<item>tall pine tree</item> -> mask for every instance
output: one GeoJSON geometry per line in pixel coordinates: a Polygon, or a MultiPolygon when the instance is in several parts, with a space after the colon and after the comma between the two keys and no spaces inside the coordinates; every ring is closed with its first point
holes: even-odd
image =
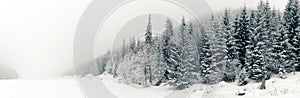
{"type": "Polygon", "coordinates": [[[285,51],[288,51],[289,55],[287,59],[289,62],[287,67],[290,67],[295,73],[296,67],[298,67],[300,62],[299,61],[299,51],[300,46],[299,39],[299,19],[299,5],[298,0],[289,0],[284,11],[283,18],[283,30],[285,35],[286,35],[288,43],[288,49],[285,51]]]}
{"type": "MultiPolygon", "coordinates": [[[[162,35],[162,54],[164,58],[164,62],[166,63],[167,68],[172,66],[169,60],[170,60],[171,49],[170,45],[171,47],[171,39],[174,33],[172,21],[169,19],[168,18],[165,25],[165,29],[162,35]]],[[[166,69],[164,74],[165,80],[162,81],[166,81],[169,80],[168,75],[169,73],[166,69]]]]}

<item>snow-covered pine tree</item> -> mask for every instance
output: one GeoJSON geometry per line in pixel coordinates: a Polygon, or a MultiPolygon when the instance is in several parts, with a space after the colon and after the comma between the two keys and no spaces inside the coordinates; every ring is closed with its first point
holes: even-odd
{"type": "Polygon", "coordinates": [[[153,40],[152,35],[152,28],[151,19],[151,15],[149,15],[148,20],[148,22],[145,35],[145,43],[148,44],[152,44],[153,40]]]}
{"type": "Polygon", "coordinates": [[[123,60],[119,65],[117,72],[118,72],[120,82],[122,82],[130,85],[134,85],[145,86],[144,83],[145,83],[144,78],[145,80],[144,69],[145,60],[146,58],[144,57],[144,53],[143,51],[139,51],[139,52],[135,54],[134,52],[130,52],[126,54],[123,60]]]}
{"type": "Polygon", "coordinates": [[[255,38],[256,32],[257,34],[255,27],[256,29],[256,24],[255,20],[256,16],[255,16],[256,14],[254,10],[253,9],[250,13],[249,22],[249,27],[250,33],[248,37],[250,41],[250,42],[247,48],[246,57],[246,65],[247,67],[245,69],[247,73],[249,70],[249,66],[253,66],[254,62],[254,61],[253,57],[254,59],[253,53],[256,41],[254,40],[255,38]]]}
{"type": "Polygon", "coordinates": [[[286,76],[285,77],[286,72],[283,64],[284,60],[284,58],[280,55],[282,55],[281,52],[282,52],[284,48],[282,43],[284,43],[282,37],[282,32],[280,32],[280,28],[281,30],[282,28],[281,22],[282,24],[281,16],[280,12],[273,7],[271,15],[270,32],[271,33],[269,37],[271,45],[271,52],[272,52],[270,56],[271,65],[274,65],[272,66],[271,67],[271,72],[273,73],[277,73],[279,74],[281,78],[285,78],[286,76]]]}
{"type": "Polygon", "coordinates": [[[226,54],[227,58],[226,59],[226,64],[224,72],[225,72],[224,75],[223,81],[228,82],[234,82],[236,78],[236,68],[235,64],[232,64],[231,62],[231,58],[229,54],[229,50],[231,47],[231,40],[229,39],[232,39],[232,30],[230,20],[230,11],[227,9],[226,8],[224,14],[223,18],[223,22],[222,27],[224,34],[225,32],[225,36],[226,42],[223,44],[226,45],[226,52],[227,50],[226,54]]]}
{"type": "Polygon", "coordinates": [[[287,38],[288,44],[288,51],[289,55],[287,60],[289,61],[288,66],[285,66],[291,68],[293,72],[294,71],[295,73],[296,67],[298,67],[300,62],[299,63],[300,58],[299,60],[300,42],[299,44],[300,37],[299,39],[300,34],[299,27],[300,29],[299,20],[300,17],[299,12],[299,5],[298,0],[289,0],[284,11],[283,18],[283,25],[284,35],[285,33],[287,38]]]}
{"type": "Polygon", "coordinates": [[[140,50],[136,49],[137,47],[136,46],[136,42],[134,37],[132,38],[130,38],[129,47],[129,52],[138,53],[136,52],[140,50]]]}
{"type": "Polygon", "coordinates": [[[251,39],[250,41],[249,37],[251,33],[249,29],[249,19],[247,13],[247,8],[245,5],[241,13],[241,15],[239,19],[239,25],[237,30],[238,34],[237,36],[236,36],[238,40],[237,39],[237,44],[239,44],[239,50],[238,50],[240,54],[239,53],[239,58],[241,62],[241,67],[239,68],[242,68],[246,66],[246,55],[247,49],[250,47],[248,47],[251,42],[251,39]]]}
{"type": "MultiPolygon", "coordinates": [[[[228,48],[228,57],[230,61],[230,65],[235,67],[238,74],[235,75],[239,75],[241,74],[239,74],[241,69],[239,67],[241,66],[241,62],[239,58],[240,50],[239,52],[240,48],[239,40],[240,40],[238,29],[239,29],[239,22],[238,17],[240,16],[236,16],[236,17],[232,26],[232,32],[229,37],[228,40],[227,46],[228,48]]],[[[239,76],[235,76],[237,77],[239,76]]]]}
{"type": "Polygon", "coordinates": [[[273,51],[272,43],[276,42],[275,41],[273,36],[271,35],[272,31],[271,29],[272,15],[271,7],[270,6],[268,0],[267,0],[264,7],[264,11],[263,26],[264,30],[263,31],[265,34],[266,38],[264,40],[267,46],[266,45],[266,50],[264,54],[265,58],[265,63],[266,61],[265,65],[266,69],[267,74],[271,74],[270,73],[274,68],[275,70],[275,63],[273,62],[277,61],[272,57],[273,51]]]}
{"type": "Polygon", "coordinates": [[[202,83],[209,84],[211,84],[211,73],[213,73],[213,71],[211,67],[212,58],[212,54],[210,45],[209,40],[210,40],[209,37],[210,39],[208,32],[207,32],[203,29],[201,33],[202,33],[202,37],[200,45],[199,57],[200,65],[200,75],[202,78],[202,83]]]}
{"type": "Polygon", "coordinates": [[[111,58],[111,53],[110,52],[112,51],[108,51],[103,55],[101,56],[97,62],[99,62],[97,64],[99,71],[100,75],[101,74],[105,72],[107,72],[106,69],[106,68],[108,64],[108,62],[111,58]]]}
{"type": "Polygon", "coordinates": [[[145,35],[145,48],[144,50],[146,58],[147,58],[145,62],[144,72],[145,78],[145,84],[144,84],[146,87],[151,85],[148,84],[152,84],[152,68],[151,70],[152,63],[151,58],[153,54],[152,48],[153,42],[152,31],[151,16],[152,15],[149,15],[148,20],[148,22],[145,35]]]}
{"type": "Polygon", "coordinates": [[[190,70],[192,75],[190,76],[192,76],[190,80],[190,81],[192,84],[199,83],[200,77],[199,71],[198,73],[200,67],[199,64],[199,52],[197,38],[196,38],[192,35],[197,32],[194,31],[194,27],[192,22],[191,21],[188,27],[188,31],[187,42],[188,46],[187,44],[187,50],[191,52],[188,52],[188,56],[187,61],[194,66],[193,69],[190,70]]]}
{"type": "Polygon", "coordinates": [[[276,40],[273,44],[273,51],[275,54],[273,55],[276,60],[275,63],[277,70],[278,73],[281,78],[286,78],[286,71],[285,66],[286,66],[288,62],[287,61],[288,54],[286,50],[287,50],[287,37],[286,37],[282,23],[282,19],[281,14],[278,10],[277,13],[277,14],[278,15],[274,16],[278,18],[274,18],[274,22],[276,19],[277,23],[278,21],[277,28],[272,30],[277,31],[271,34],[273,35],[276,40]]]}
{"type": "Polygon", "coordinates": [[[280,11],[278,10],[275,9],[277,8],[273,7],[271,12],[271,16],[270,27],[271,33],[276,32],[278,32],[280,28],[281,22],[281,18],[280,11]]]}
{"type": "Polygon", "coordinates": [[[231,28],[230,17],[230,10],[229,9],[225,9],[223,19],[222,28],[226,36],[225,37],[227,40],[231,34],[232,30],[231,28]]]}
{"type": "MultiPolygon", "coordinates": [[[[165,25],[165,29],[162,35],[162,54],[164,58],[165,59],[163,59],[165,63],[167,68],[171,67],[172,66],[169,60],[170,58],[170,49],[171,51],[170,47],[171,39],[174,33],[172,21],[169,19],[168,18],[165,25]]],[[[165,76],[165,80],[161,80],[165,82],[168,80],[168,75],[169,73],[166,69],[164,76],[165,76]]]]}
{"type": "Polygon", "coordinates": [[[197,51],[196,41],[194,39],[191,33],[193,32],[189,32],[188,27],[185,22],[185,19],[183,18],[179,29],[178,36],[177,41],[178,39],[178,45],[181,47],[178,47],[178,50],[180,54],[180,59],[182,60],[179,65],[178,70],[181,75],[181,77],[179,77],[176,86],[177,89],[184,89],[188,87],[193,84],[192,81],[196,77],[196,73],[197,57],[198,52],[197,51]]]}
{"type": "MultiPolygon", "coordinates": [[[[253,65],[248,67],[249,78],[255,80],[260,81],[264,78],[265,74],[265,70],[266,70],[264,66],[265,66],[265,61],[264,57],[265,49],[266,44],[264,42],[260,41],[258,41],[256,45],[256,47],[254,47],[253,53],[253,57],[254,63],[253,65]]],[[[263,36],[262,34],[261,36],[263,36]]],[[[261,39],[260,37],[259,39],[261,39]]]]}
{"type": "MultiPolygon", "coordinates": [[[[140,51],[143,51],[144,43],[140,41],[142,40],[137,40],[135,47],[136,48],[133,48],[135,52],[136,53],[140,51]]],[[[135,42],[135,41],[134,40],[134,42],[135,42]]]]}
{"type": "Polygon", "coordinates": [[[266,72],[266,64],[268,59],[267,58],[267,50],[269,42],[268,41],[268,32],[267,32],[269,25],[269,23],[267,23],[271,20],[267,20],[266,15],[266,4],[261,0],[257,8],[256,25],[256,30],[254,34],[256,34],[253,36],[255,36],[253,40],[255,48],[254,46],[253,51],[253,63],[250,67],[249,65],[248,68],[249,78],[257,81],[261,81],[265,78],[266,72]]]}
{"type": "Polygon", "coordinates": [[[222,81],[220,80],[223,79],[226,72],[225,71],[226,66],[228,65],[227,58],[227,49],[226,45],[227,39],[225,38],[226,36],[225,32],[222,29],[219,22],[212,16],[212,20],[211,18],[212,23],[211,30],[214,35],[212,36],[210,42],[211,40],[212,64],[212,68],[218,73],[214,74],[217,78],[216,82],[222,81]]]}
{"type": "Polygon", "coordinates": [[[153,54],[151,58],[152,64],[151,68],[152,70],[152,85],[158,86],[163,82],[165,82],[162,80],[165,80],[164,77],[165,72],[166,68],[166,63],[164,62],[164,58],[163,56],[161,46],[162,48],[161,37],[154,37],[153,42],[153,54]]]}
{"type": "Polygon", "coordinates": [[[244,67],[241,71],[241,72],[238,79],[238,85],[241,86],[245,85],[249,82],[245,79],[247,78],[247,73],[245,68],[244,67]]]}
{"type": "Polygon", "coordinates": [[[169,71],[168,77],[169,81],[168,82],[169,85],[175,87],[176,90],[177,88],[176,89],[178,82],[179,84],[179,78],[183,77],[182,76],[181,72],[180,74],[179,65],[180,67],[182,63],[181,63],[182,61],[180,55],[180,54],[176,45],[177,44],[171,43],[170,44],[170,60],[169,58],[170,64],[171,66],[167,68],[168,73],[169,71]]]}

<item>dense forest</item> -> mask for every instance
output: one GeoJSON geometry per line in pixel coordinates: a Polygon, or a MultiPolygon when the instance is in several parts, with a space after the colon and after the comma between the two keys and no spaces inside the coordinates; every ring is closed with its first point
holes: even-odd
{"type": "Polygon", "coordinates": [[[300,71],[300,23],[299,0],[289,0],[283,12],[271,6],[268,1],[260,1],[255,9],[249,9],[245,6],[234,10],[226,9],[222,12],[212,15],[209,19],[199,22],[194,21],[186,22],[184,16],[179,26],[174,26],[171,19],[166,19],[165,28],[162,34],[158,36],[152,36],[152,32],[151,15],[149,15],[148,21],[145,32],[145,40],[138,40],[133,37],[126,43],[124,39],[122,48],[109,50],[106,54],[98,58],[96,63],[98,66],[99,72],[111,74],[121,82],[130,85],[147,87],[151,86],[168,85],[172,86],[175,90],[181,90],[190,87],[191,85],[200,83],[205,84],[214,84],[221,81],[230,82],[235,82],[241,86],[246,85],[250,82],[263,82],[273,77],[279,77],[283,79],[288,78],[285,74],[295,74],[296,71],[300,71]]]}

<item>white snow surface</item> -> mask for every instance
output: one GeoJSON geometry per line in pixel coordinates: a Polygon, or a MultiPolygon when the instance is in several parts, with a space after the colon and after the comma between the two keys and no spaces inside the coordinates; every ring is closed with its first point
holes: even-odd
{"type": "Polygon", "coordinates": [[[55,79],[31,80],[27,80],[17,79],[15,80],[0,80],[0,98],[84,98],[84,97],[75,79],[55,79]]]}
{"type": "Polygon", "coordinates": [[[268,98],[298,98],[300,95],[300,73],[296,73],[296,75],[290,74],[289,74],[287,79],[282,79],[277,76],[272,77],[271,79],[266,81],[266,88],[267,89],[263,90],[258,89],[261,83],[257,83],[253,82],[250,83],[245,86],[239,86],[235,85],[238,83],[231,83],[221,82],[217,84],[213,85],[196,84],[189,88],[185,90],[181,91],[174,91],[169,88],[171,87],[165,86],[153,87],[145,88],[133,86],[130,86],[126,84],[118,83],[118,81],[117,80],[112,78],[113,77],[108,75],[102,76],[100,76],[105,84],[112,92],[114,94],[120,98],[165,98],[166,96],[170,96],[167,98],[208,98],[206,97],[213,98],[268,98]],[[237,93],[245,93],[245,95],[243,96],[238,96],[237,93]],[[172,94],[174,95],[169,95],[172,94]]]}
{"type": "MultiPolygon", "coordinates": [[[[161,86],[149,87],[147,88],[124,84],[119,82],[110,75],[106,75],[96,76],[92,78],[82,78],[91,81],[102,81],[112,93],[116,96],[120,98],[165,98],[166,96],[170,96],[166,98],[207,98],[209,95],[209,98],[256,98],[298,98],[300,95],[300,74],[299,72],[295,74],[297,75],[289,74],[287,79],[282,79],[275,76],[270,79],[266,81],[266,89],[262,90],[258,89],[260,83],[251,82],[245,86],[237,86],[236,83],[231,83],[221,82],[217,84],[213,85],[196,84],[189,88],[181,91],[177,91],[171,90],[169,86],[161,86]],[[243,96],[237,96],[238,92],[246,94],[243,96]]],[[[79,86],[75,77],[64,77],[62,78],[52,79],[30,80],[19,79],[11,80],[0,80],[0,98],[86,98],[79,86]]]]}

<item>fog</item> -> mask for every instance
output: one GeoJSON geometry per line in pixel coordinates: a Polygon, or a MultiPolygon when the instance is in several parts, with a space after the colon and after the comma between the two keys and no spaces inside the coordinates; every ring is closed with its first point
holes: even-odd
{"type": "Polygon", "coordinates": [[[33,78],[45,76],[56,75],[61,74],[63,70],[73,68],[72,59],[72,53],[74,33],[76,29],[77,23],[79,21],[81,14],[90,1],[91,0],[1,0],[0,3],[0,45],[0,63],[15,68],[19,74],[21,78],[33,78]]]}

